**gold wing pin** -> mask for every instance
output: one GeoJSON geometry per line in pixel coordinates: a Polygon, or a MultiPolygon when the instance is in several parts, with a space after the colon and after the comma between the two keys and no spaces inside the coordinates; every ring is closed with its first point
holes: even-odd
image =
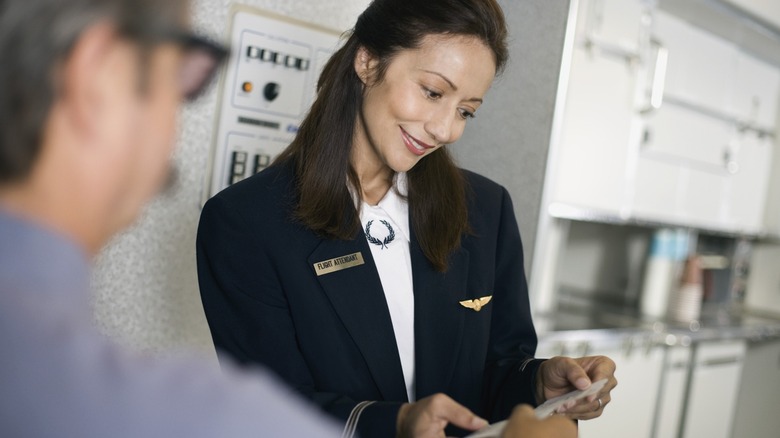
{"type": "Polygon", "coordinates": [[[478,298],[471,300],[467,300],[461,301],[458,303],[464,307],[474,310],[478,312],[487,304],[491,301],[492,295],[478,298]]]}

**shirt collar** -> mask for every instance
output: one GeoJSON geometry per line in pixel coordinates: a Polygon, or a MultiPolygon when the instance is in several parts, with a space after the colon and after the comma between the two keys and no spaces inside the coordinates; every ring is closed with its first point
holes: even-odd
{"type": "MultiPolygon", "coordinates": [[[[408,195],[408,187],[407,176],[405,172],[398,172],[394,178],[393,185],[387,193],[379,202],[376,207],[381,208],[388,217],[400,228],[396,231],[401,233],[402,237],[408,242],[410,239],[408,204],[406,196],[408,195]]],[[[361,202],[360,211],[361,222],[363,222],[364,212],[365,207],[371,208],[366,202],[361,202]]],[[[350,190],[355,198],[354,190],[351,187],[350,190]]]]}

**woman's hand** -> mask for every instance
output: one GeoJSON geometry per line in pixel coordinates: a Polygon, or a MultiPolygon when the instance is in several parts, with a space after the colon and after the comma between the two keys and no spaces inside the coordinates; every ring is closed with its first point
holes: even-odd
{"type": "Polygon", "coordinates": [[[571,419],[586,420],[598,417],[603,413],[603,409],[611,400],[610,392],[618,384],[614,374],[616,366],[612,360],[604,356],[590,356],[580,358],[556,357],[549,359],[541,365],[537,374],[537,400],[540,404],[545,401],[577,389],[587,389],[592,382],[607,378],[607,382],[600,392],[581,400],[570,406],[565,406],[557,412],[563,413],[571,419]]]}
{"type": "Polygon", "coordinates": [[[528,405],[518,405],[513,412],[502,435],[502,438],[577,438],[577,428],[574,422],[562,415],[554,415],[544,419],[537,419],[533,409],[528,405]]]}
{"type": "Polygon", "coordinates": [[[435,394],[412,403],[403,404],[399,411],[397,421],[397,438],[412,438],[445,437],[445,427],[450,423],[463,429],[473,431],[488,425],[487,421],[475,415],[468,409],[459,404],[444,394],[435,394]]]}

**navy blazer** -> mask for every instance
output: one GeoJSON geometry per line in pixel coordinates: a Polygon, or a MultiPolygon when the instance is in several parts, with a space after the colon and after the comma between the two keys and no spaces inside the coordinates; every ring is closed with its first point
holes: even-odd
{"type": "MultiPolygon", "coordinates": [[[[346,421],[354,407],[362,401],[378,401],[362,412],[357,431],[364,437],[394,437],[397,411],[407,399],[401,365],[385,296],[364,232],[349,240],[324,239],[292,218],[296,198],[292,168],[279,164],[230,187],[209,200],[202,211],[197,240],[197,263],[202,300],[216,349],[244,364],[263,364],[326,411],[346,421]],[[318,276],[314,264],[358,252],[362,254],[365,264],[318,276]]],[[[416,395],[418,399],[441,391],[492,422],[506,418],[517,403],[534,403],[534,376],[540,362],[533,359],[537,340],[531,318],[520,237],[509,195],[504,188],[481,176],[464,170],[470,190],[468,209],[472,233],[463,237],[461,247],[451,256],[447,273],[437,272],[423,255],[412,227],[410,247],[415,302],[416,395]],[[463,306],[458,302],[492,295],[492,300],[478,312],[463,306]]]]}

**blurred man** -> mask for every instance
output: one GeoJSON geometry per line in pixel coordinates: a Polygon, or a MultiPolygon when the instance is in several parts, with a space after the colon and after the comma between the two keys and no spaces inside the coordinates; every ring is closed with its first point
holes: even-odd
{"type": "MultiPolygon", "coordinates": [[[[112,235],[133,221],[146,201],[164,185],[169,173],[169,160],[174,142],[176,110],[182,100],[194,98],[206,85],[225,54],[224,50],[190,33],[186,0],[0,0],[0,353],[0,437],[202,437],[283,436],[320,437],[337,436],[339,428],[261,372],[218,371],[198,358],[155,360],[127,353],[100,335],[92,325],[89,297],[90,260],[112,235]]],[[[574,425],[562,418],[539,422],[527,406],[516,413],[508,430],[527,436],[575,436],[574,425]]],[[[431,421],[440,420],[481,426],[483,421],[442,395],[431,421]]]]}

